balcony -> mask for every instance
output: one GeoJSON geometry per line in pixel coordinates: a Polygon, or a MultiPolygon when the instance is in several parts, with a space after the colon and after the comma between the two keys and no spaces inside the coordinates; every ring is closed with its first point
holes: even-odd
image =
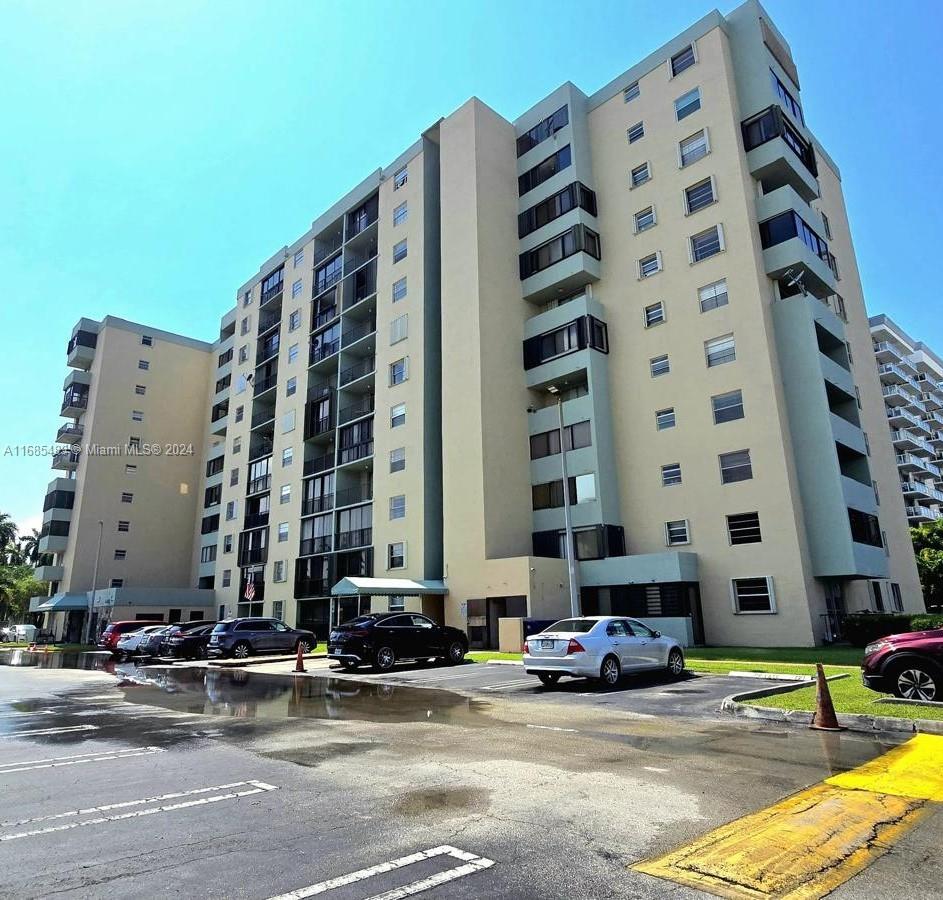
{"type": "Polygon", "coordinates": [[[356,505],[372,501],[373,497],[372,485],[361,485],[354,487],[338,491],[336,494],[336,508],[356,505]]]}
{"type": "Polygon", "coordinates": [[[331,470],[334,466],[334,449],[325,454],[305,460],[303,468],[303,477],[308,477],[331,470]]]}
{"type": "Polygon", "coordinates": [[[265,377],[259,378],[255,378],[253,384],[253,395],[257,398],[274,389],[277,385],[277,372],[265,377]]]}
{"type": "Polygon", "coordinates": [[[350,241],[367,231],[378,219],[378,212],[379,202],[378,195],[374,194],[359,207],[347,215],[346,240],[350,241]]]}
{"type": "Polygon", "coordinates": [[[261,338],[274,328],[280,325],[281,319],[281,309],[260,316],[258,328],[258,337],[261,338]]]}
{"type": "Polygon", "coordinates": [[[368,394],[361,400],[346,406],[339,410],[338,417],[338,424],[343,425],[362,417],[371,414],[374,410],[374,394],[368,394]]]}
{"type": "Polygon", "coordinates": [[[370,297],[376,294],[377,260],[373,258],[345,277],[342,291],[343,307],[345,311],[355,306],[370,297]]]}
{"type": "Polygon", "coordinates": [[[56,436],[56,443],[71,445],[82,440],[84,429],[81,424],[73,424],[69,423],[64,425],[59,428],[56,436]]]}
{"type": "Polygon", "coordinates": [[[334,493],[330,493],[312,497],[304,498],[302,501],[301,516],[304,517],[330,511],[334,508],[334,493]]]}
{"type": "Polygon", "coordinates": [[[340,287],[335,287],[332,293],[326,294],[320,298],[313,306],[312,313],[311,332],[316,331],[326,326],[337,319],[340,313],[340,287]]]}
{"type": "Polygon", "coordinates": [[[61,409],[61,414],[65,416],[78,416],[84,413],[88,404],[88,391],[82,392],[74,390],[69,390],[65,393],[61,409]]]}
{"type": "Polygon", "coordinates": [[[246,489],[246,495],[249,496],[269,491],[271,487],[271,475],[269,474],[248,481],[246,489]]]}
{"type": "Polygon", "coordinates": [[[274,407],[266,407],[259,411],[252,414],[250,425],[250,430],[258,429],[274,422],[275,418],[275,411],[274,407]]]}
{"type": "Polygon", "coordinates": [[[837,265],[825,242],[796,210],[790,210],[759,223],[765,270],[770,277],[778,280],[801,275],[803,289],[820,299],[825,299],[837,292],[837,265]]]}
{"type": "Polygon", "coordinates": [[[359,442],[346,447],[342,447],[340,451],[339,465],[345,465],[363,459],[372,457],[374,452],[374,444],[373,440],[359,442]]]}
{"type": "Polygon", "coordinates": [[[909,378],[898,365],[891,363],[886,363],[878,365],[878,370],[881,382],[884,384],[904,384],[909,383],[909,378]]]}
{"type": "Polygon", "coordinates": [[[260,309],[268,307],[271,309],[276,302],[280,302],[282,297],[284,284],[283,270],[281,270],[282,277],[275,279],[272,284],[267,287],[264,286],[268,279],[263,284],[260,296],[260,309]]]}
{"type": "Polygon", "coordinates": [[[909,390],[902,385],[893,384],[882,386],[882,394],[885,399],[886,404],[903,407],[910,409],[914,409],[919,402],[915,396],[909,390]]]}
{"type": "Polygon", "coordinates": [[[933,451],[928,442],[924,440],[908,430],[891,429],[891,436],[892,442],[896,450],[900,452],[907,452],[920,450],[932,454],[933,451]]]}
{"type": "Polygon", "coordinates": [[[314,257],[313,261],[315,266],[318,266],[340,251],[343,245],[343,226],[339,222],[337,229],[331,234],[315,239],[314,257]]]}
{"type": "Polygon", "coordinates": [[[905,354],[902,348],[891,342],[885,341],[873,342],[873,347],[876,358],[879,363],[886,364],[897,364],[905,358],[905,354]]]}
{"type": "Polygon", "coordinates": [[[69,520],[52,520],[43,524],[40,533],[38,549],[41,554],[64,553],[67,547],[70,524],[69,520]]]}
{"type": "Polygon", "coordinates": [[[341,371],[339,377],[339,386],[343,387],[371,374],[375,371],[375,358],[372,356],[366,358],[355,364],[341,371]]]}
{"type": "Polygon", "coordinates": [[[929,498],[931,489],[921,482],[910,480],[901,480],[901,489],[905,497],[909,500],[915,498],[929,498]]]}
{"type": "Polygon", "coordinates": [[[273,333],[268,337],[258,340],[256,351],[256,367],[260,366],[278,355],[280,344],[279,333],[273,333]]]}
{"type": "Polygon", "coordinates": [[[790,185],[806,202],[810,202],[819,196],[815,155],[811,144],[787,118],[778,105],[772,105],[764,111],[743,121],[740,126],[749,169],[753,177],[761,181],[766,191],[774,190],[783,185],[790,185]]]}
{"type": "Polygon", "coordinates": [[[67,345],[67,364],[71,367],[86,370],[90,369],[94,358],[98,334],[80,329],[70,340],[67,345]]]}
{"type": "Polygon", "coordinates": [[[910,453],[905,452],[896,454],[896,461],[898,468],[901,473],[911,474],[917,472],[927,472],[924,461],[920,458],[910,453]]]}
{"type": "MultiPolygon", "coordinates": [[[[256,547],[240,548],[238,555],[238,565],[243,566],[261,564],[267,562],[267,546],[263,547],[256,547]]],[[[258,596],[258,585],[257,587],[257,598],[258,596]]]]}
{"type": "Polygon", "coordinates": [[[34,571],[36,580],[44,582],[58,582],[62,580],[64,576],[64,566],[51,564],[49,565],[40,565],[36,567],[34,571]]]}
{"type": "Polygon", "coordinates": [[[270,511],[262,511],[260,512],[247,512],[244,517],[243,528],[246,530],[263,527],[269,525],[270,511]]]}
{"type": "Polygon", "coordinates": [[[52,458],[51,468],[56,470],[65,471],[76,471],[79,461],[80,453],[67,448],[55,453],[52,458]]]}
{"type": "Polygon", "coordinates": [[[345,330],[342,335],[342,346],[346,348],[368,336],[376,333],[376,323],[375,319],[370,319],[362,322],[358,322],[345,330]]]}
{"type": "Polygon", "coordinates": [[[355,549],[372,545],[372,528],[366,528],[336,533],[335,546],[338,551],[345,550],[355,549]]]}
{"type": "Polygon", "coordinates": [[[295,598],[329,597],[334,583],[332,580],[323,578],[302,578],[295,579],[295,598]]]}
{"type": "Polygon", "coordinates": [[[309,366],[312,366],[337,354],[340,349],[340,339],[337,338],[333,340],[321,342],[316,342],[312,340],[309,353],[309,366]]]}
{"type": "Polygon", "coordinates": [[[923,390],[921,393],[921,399],[926,410],[932,412],[943,409],[943,398],[938,391],[934,390],[923,390]]]}
{"type": "Polygon", "coordinates": [[[340,264],[336,267],[317,274],[313,285],[313,290],[312,297],[317,298],[338,284],[343,278],[343,269],[340,264]]]}
{"type": "Polygon", "coordinates": [[[328,415],[315,418],[314,415],[319,406],[310,403],[306,408],[305,412],[304,435],[304,440],[310,440],[319,437],[331,438],[335,427],[334,418],[330,411],[328,415]]]}
{"type": "Polygon", "coordinates": [[[939,518],[941,514],[938,510],[921,505],[906,505],[906,513],[908,522],[911,526],[923,524],[934,521],[939,518]]]}
{"type": "Polygon", "coordinates": [[[331,536],[321,536],[300,540],[299,556],[309,556],[331,552],[331,536]]]}

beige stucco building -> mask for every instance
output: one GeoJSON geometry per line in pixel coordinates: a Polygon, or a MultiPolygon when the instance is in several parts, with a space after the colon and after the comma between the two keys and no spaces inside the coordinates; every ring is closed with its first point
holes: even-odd
{"type": "Polygon", "coordinates": [[[512,122],[474,98],[424,131],[414,146],[352,190],[240,286],[212,347],[200,439],[201,457],[189,585],[213,592],[217,615],[270,614],[318,631],[362,609],[418,608],[468,630],[473,646],[495,646],[500,617],[557,618],[570,612],[563,502],[570,497],[582,610],[640,616],[688,643],[806,645],[839,637],[842,612],[894,605],[918,610],[922,603],[838,171],[804,119],[798,75],[787,42],[753,0],[724,16],[715,11],[590,96],[568,82],[512,122]],[[563,415],[568,485],[563,488],[559,415],[563,415]]]}

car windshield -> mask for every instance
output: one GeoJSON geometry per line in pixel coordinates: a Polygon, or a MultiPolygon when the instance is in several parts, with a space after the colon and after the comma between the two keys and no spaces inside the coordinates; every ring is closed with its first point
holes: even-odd
{"type": "Polygon", "coordinates": [[[212,629],[213,633],[220,633],[229,630],[230,624],[231,623],[221,622],[215,625],[212,629]]]}
{"type": "Polygon", "coordinates": [[[584,618],[578,619],[566,619],[557,622],[545,630],[545,632],[587,633],[597,624],[597,620],[584,618]]]}

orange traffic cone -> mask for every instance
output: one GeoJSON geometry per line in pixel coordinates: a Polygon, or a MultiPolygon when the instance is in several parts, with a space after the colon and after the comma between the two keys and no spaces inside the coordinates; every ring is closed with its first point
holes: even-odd
{"type": "Polygon", "coordinates": [[[296,673],[305,673],[306,671],[303,660],[303,645],[299,642],[297,650],[297,654],[296,665],[294,671],[296,673]]]}
{"type": "Polygon", "coordinates": [[[812,721],[809,727],[813,729],[827,731],[841,731],[847,728],[839,725],[828,686],[821,663],[816,663],[817,677],[816,706],[812,721]]]}

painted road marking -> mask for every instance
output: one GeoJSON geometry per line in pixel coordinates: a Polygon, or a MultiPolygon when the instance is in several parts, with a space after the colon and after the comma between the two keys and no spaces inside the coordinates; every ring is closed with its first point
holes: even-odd
{"type": "Polygon", "coordinates": [[[135,806],[146,806],[167,800],[204,795],[194,799],[136,810],[113,815],[101,816],[29,830],[0,835],[0,842],[63,831],[160,813],[181,810],[207,804],[240,798],[279,789],[275,786],[256,780],[251,780],[172,793],[153,797],[82,809],[17,821],[0,823],[0,828],[16,827],[82,816],[135,806]],[[225,791],[225,793],[213,794],[214,791],[225,791]],[[245,789],[237,791],[231,789],[241,787],[245,789]]]}
{"type": "Polygon", "coordinates": [[[483,691],[498,691],[507,690],[518,687],[528,686],[533,688],[537,686],[537,682],[532,678],[527,679],[521,679],[511,680],[485,686],[480,689],[483,691]]]}
{"type": "Polygon", "coordinates": [[[578,729],[554,726],[550,726],[533,724],[526,724],[526,727],[533,729],[549,730],[553,731],[564,732],[578,733],[578,729]]]}
{"type": "Polygon", "coordinates": [[[116,751],[103,751],[81,754],[75,754],[67,756],[0,764],[0,777],[19,772],[97,762],[109,761],[167,752],[163,749],[155,746],[147,746],[116,751]]]}
{"type": "Polygon", "coordinates": [[[40,715],[54,714],[55,710],[49,709],[43,709],[41,710],[37,710],[17,712],[0,713],[0,718],[6,719],[9,718],[17,718],[30,717],[40,715]]]}
{"type": "Polygon", "coordinates": [[[896,841],[930,811],[929,799],[943,800],[943,737],[919,734],[916,738],[862,766],[793,795],[768,808],[729,823],[661,857],[634,864],[632,869],[729,898],[768,898],[778,900],[815,900],[828,894],[891,849],[896,841]]]}
{"type": "Polygon", "coordinates": [[[366,900],[400,900],[485,869],[495,865],[494,861],[448,845],[443,845],[360,870],[271,898],[269,900],[301,900],[366,880],[372,877],[394,871],[425,860],[444,855],[461,861],[462,865],[383,893],[374,895],[366,900]]]}
{"type": "Polygon", "coordinates": [[[36,735],[50,735],[85,731],[98,730],[98,726],[87,724],[84,725],[39,729],[26,730],[6,735],[4,736],[8,738],[36,735]]]}

